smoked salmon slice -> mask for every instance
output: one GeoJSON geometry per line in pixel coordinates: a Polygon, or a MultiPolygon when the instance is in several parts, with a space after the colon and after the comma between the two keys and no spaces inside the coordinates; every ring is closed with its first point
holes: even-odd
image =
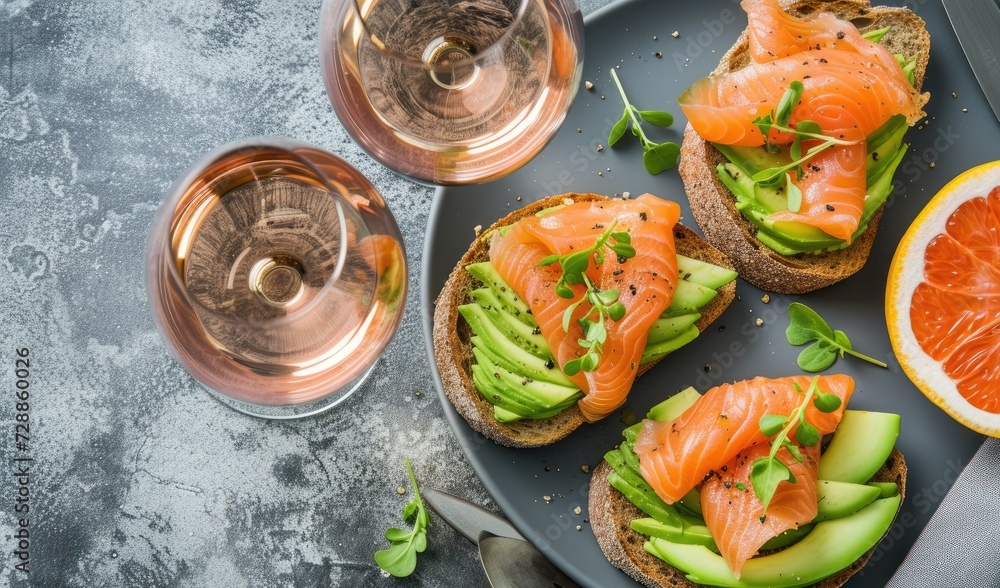
{"type": "Polygon", "coordinates": [[[804,166],[804,174],[801,180],[793,180],[802,192],[802,204],[798,213],[787,210],[774,213],[768,218],[773,222],[796,221],[814,226],[833,236],[850,243],[859,223],[865,205],[867,150],[864,142],[855,145],[829,147],[817,155],[804,166]]]}
{"type": "Polygon", "coordinates": [[[822,12],[802,18],[792,15],[783,10],[777,0],[743,0],[741,6],[748,15],[748,53],[755,63],[764,63],[805,52],[827,48],[856,53],[888,70],[898,69],[898,61],[884,46],[864,38],[853,23],[840,19],[828,12],[822,12]]]}
{"type": "Polygon", "coordinates": [[[767,541],[786,531],[794,529],[815,519],[818,513],[817,485],[818,481],[819,445],[812,447],[798,446],[804,461],[797,462],[784,447],[775,454],[793,472],[796,482],[781,481],[766,509],[751,487],[750,474],[752,465],[757,459],[767,457],[771,448],[768,443],[761,443],[742,451],[715,472],[701,489],[701,504],[703,518],[723,558],[739,580],[744,563],[756,554],[767,541]]]}
{"type": "MultiPolygon", "coordinates": [[[[816,121],[825,135],[850,142],[860,142],[896,114],[904,114],[911,123],[924,116],[921,108],[925,100],[912,86],[897,62],[893,71],[856,53],[829,49],[821,49],[778,59],[762,64],[753,63],[733,72],[702,78],[681,95],[678,102],[687,119],[702,138],[713,143],[738,146],[759,146],[764,144],[764,137],[753,121],[774,111],[793,81],[800,81],[804,88],[800,103],[792,110],[791,127],[803,120],[816,121]]],[[[794,138],[791,134],[772,130],[768,140],[777,144],[791,143],[794,138]]]]}
{"type": "MultiPolygon", "coordinates": [[[[766,414],[789,415],[802,401],[802,393],[795,389],[796,383],[803,392],[809,388],[811,377],[796,376],[777,379],[759,378],[711,388],[689,409],[674,421],[645,420],[633,448],[640,461],[640,472],[659,497],[669,504],[676,502],[693,488],[747,449],[759,444],[767,446],[767,439],[759,428],[759,419],[766,414]]],[[[854,379],[845,375],[819,376],[818,386],[821,391],[834,394],[841,399],[841,406],[833,412],[823,414],[811,402],[806,411],[806,420],[817,428],[820,435],[832,433],[838,425],[854,388],[854,379]]]]}
{"type": "Polygon", "coordinates": [[[679,205],[645,193],[636,199],[581,202],[559,208],[544,215],[524,218],[502,235],[494,235],[490,249],[490,260],[499,274],[528,304],[560,367],[584,354],[586,350],[577,341],[585,336],[577,320],[592,308],[586,301],[575,309],[569,331],[563,330],[563,316],[568,307],[584,295],[586,288],[581,284],[573,285],[574,299],[562,298],[555,293],[555,285],[562,273],[559,263],[538,267],[539,262],[553,254],[565,255],[592,247],[599,236],[613,223],[617,222],[614,232],[627,231],[636,254],[631,259],[618,258],[608,249],[600,266],[592,259],[586,275],[599,290],[617,288],[626,311],[619,321],[606,320],[607,336],[597,368],[589,372],[581,371],[569,377],[586,395],[577,403],[585,418],[592,423],[609,414],[622,405],[634,381],[650,327],[670,304],[677,284],[677,263],[673,229],[680,216],[679,205]]]}

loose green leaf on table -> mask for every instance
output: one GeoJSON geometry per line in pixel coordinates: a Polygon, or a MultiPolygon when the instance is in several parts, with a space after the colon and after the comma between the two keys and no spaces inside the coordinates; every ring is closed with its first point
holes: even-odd
{"type": "Polygon", "coordinates": [[[888,367],[885,363],[855,351],[847,335],[842,331],[833,329],[820,315],[810,308],[795,301],[788,308],[790,322],[785,335],[791,345],[802,345],[812,342],[812,344],[801,352],[797,361],[799,367],[808,372],[818,372],[829,368],[836,360],[838,355],[842,357],[848,354],[884,368],[888,367]]]}
{"type": "Polygon", "coordinates": [[[676,166],[680,150],[679,145],[673,142],[656,143],[648,138],[642,128],[643,121],[662,128],[672,126],[674,119],[669,112],[650,110],[639,110],[630,102],[625,92],[614,68],[611,68],[611,74],[625,105],[622,116],[611,129],[608,140],[609,147],[618,143],[629,129],[638,139],[643,151],[643,165],[647,172],[654,175],[676,166]]]}
{"type": "Polygon", "coordinates": [[[430,520],[419,493],[419,489],[409,459],[405,461],[415,496],[404,506],[403,515],[404,522],[412,524],[413,528],[409,530],[397,528],[390,528],[385,533],[385,537],[391,544],[389,548],[378,551],[374,554],[374,558],[379,567],[390,574],[397,577],[407,577],[414,571],[417,560],[417,553],[423,552],[426,548],[426,530],[430,520]]]}

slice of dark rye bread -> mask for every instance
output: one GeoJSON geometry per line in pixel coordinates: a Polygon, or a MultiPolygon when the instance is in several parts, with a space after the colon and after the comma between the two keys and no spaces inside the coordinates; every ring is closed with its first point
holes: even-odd
{"type": "MultiPolygon", "coordinates": [[[[460,315],[457,307],[472,301],[469,293],[478,283],[465,268],[470,264],[488,260],[489,237],[493,230],[516,222],[541,210],[570,201],[580,202],[609,199],[602,195],[569,193],[543,199],[516,210],[481,232],[451,274],[435,303],[433,341],[436,361],[445,393],[456,409],[474,430],[499,444],[516,448],[536,447],[552,443],[565,437],[584,422],[582,414],[575,405],[548,419],[534,420],[526,419],[509,423],[501,423],[494,418],[492,405],[485,400],[473,384],[471,366],[473,358],[470,327],[460,315]]],[[[689,257],[731,269],[733,265],[726,257],[691,230],[678,223],[674,228],[677,253],[689,257]]],[[[720,315],[735,297],[735,280],[720,289],[717,297],[701,310],[702,316],[695,325],[702,331],[720,315]]],[[[644,374],[655,362],[639,367],[638,375],[644,374]]]]}
{"type": "MultiPolygon", "coordinates": [[[[607,476],[613,470],[607,462],[602,461],[600,465],[594,469],[590,484],[589,497],[589,520],[600,547],[609,561],[637,581],[647,587],[694,587],[698,585],[688,580],[683,572],[646,552],[643,547],[646,537],[632,530],[630,526],[632,520],[647,516],[607,482],[607,476]]],[[[901,498],[905,496],[906,466],[903,455],[894,448],[885,464],[871,479],[877,482],[894,482],[898,485],[901,498]]],[[[850,566],[818,583],[813,584],[813,588],[835,588],[841,586],[863,567],[877,548],[877,544],[850,566]]]]}
{"type": "MultiPolygon", "coordinates": [[[[757,227],[735,208],[735,197],[717,176],[716,166],[727,161],[721,153],[697,134],[689,123],[683,137],[679,169],[695,220],[708,241],[730,257],[742,278],[764,290],[789,294],[810,292],[843,280],[858,271],[865,264],[874,241],[882,210],[875,213],[866,230],[848,247],[832,252],[787,256],[779,254],[756,239],[757,227]]],[[[818,12],[831,12],[841,18],[853,21],[862,32],[891,26],[881,42],[890,52],[916,59],[914,74],[916,89],[922,88],[930,51],[930,38],[923,20],[908,9],[892,7],[872,7],[867,0],[818,0],[796,1],[782,0],[781,4],[791,14],[802,16],[818,12]]],[[[713,74],[719,74],[737,70],[748,64],[748,35],[745,30],[736,43],[724,56],[713,74]]]]}

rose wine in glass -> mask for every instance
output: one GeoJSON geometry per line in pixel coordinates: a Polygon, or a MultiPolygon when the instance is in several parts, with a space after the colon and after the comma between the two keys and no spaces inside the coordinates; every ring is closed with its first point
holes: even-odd
{"type": "Polygon", "coordinates": [[[222,147],[206,157],[175,185],[159,212],[150,237],[147,260],[147,290],[155,321],[176,358],[222,402],[247,414],[271,418],[295,418],[320,412],[343,400],[363,382],[400,324],[406,291],[405,255],[399,230],[382,197],[364,177],[342,159],[314,147],[282,140],[258,139],[222,147]]]}
{"type": "Polygon", "coordinates": [[[436,184],[463,184],[493,180],[517,169],[541,150],[561,124],[580,84],[583,50],[582,17],[573,0],[324,0],[320,33],[322,64],[328,93],[339,119],[356,141],[376,159],[405,177],[436,184]]]}

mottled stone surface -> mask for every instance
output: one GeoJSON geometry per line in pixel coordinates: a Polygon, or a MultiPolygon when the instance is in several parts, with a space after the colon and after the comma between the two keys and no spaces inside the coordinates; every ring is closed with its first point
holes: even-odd
{"type": "MultiPolygon", "coordinates": [[[[433,191],[396,177],[358,150],[336,119],[320,80],[316,36],[321,0],[0,0],[0,300],[0,459],[10,469],[13,458],[30,456],[30,514],[14,514],[17,480],[5,473],[0,484],[0,586],[485,586],[475,548],[442,523],[434,526],[416,574],[405,582],[387,578],[373,565],[372,552],[384,546],[383,529],[398,523],[406,499],[394,490],[406,482],[403,458],[409,456],[423,485],[446,489],[492,507],[488,496],[461,454],[434,393],[420,325],[417,293],[424,231],[433,191]],[[144,283],[144,240],[169,183],[216,145],[255,135],[287,136],[332,150],[358,168],[384,193],[402,226],[411,270],[408,306],[403,325],[365,389],[330,414],[295,422],[268,422],[240,415],[215,401],[169,357],[148,313],[144,283]],[[30,436],[27,452],[15,448],[15,350],[30,348],[30,436]],[[14,570],[14,535],[20,518],[30,518],[30,576],[14,570]]],[[[582,7],[588,13],[608,0],[583,0],[582,7]]]]}

